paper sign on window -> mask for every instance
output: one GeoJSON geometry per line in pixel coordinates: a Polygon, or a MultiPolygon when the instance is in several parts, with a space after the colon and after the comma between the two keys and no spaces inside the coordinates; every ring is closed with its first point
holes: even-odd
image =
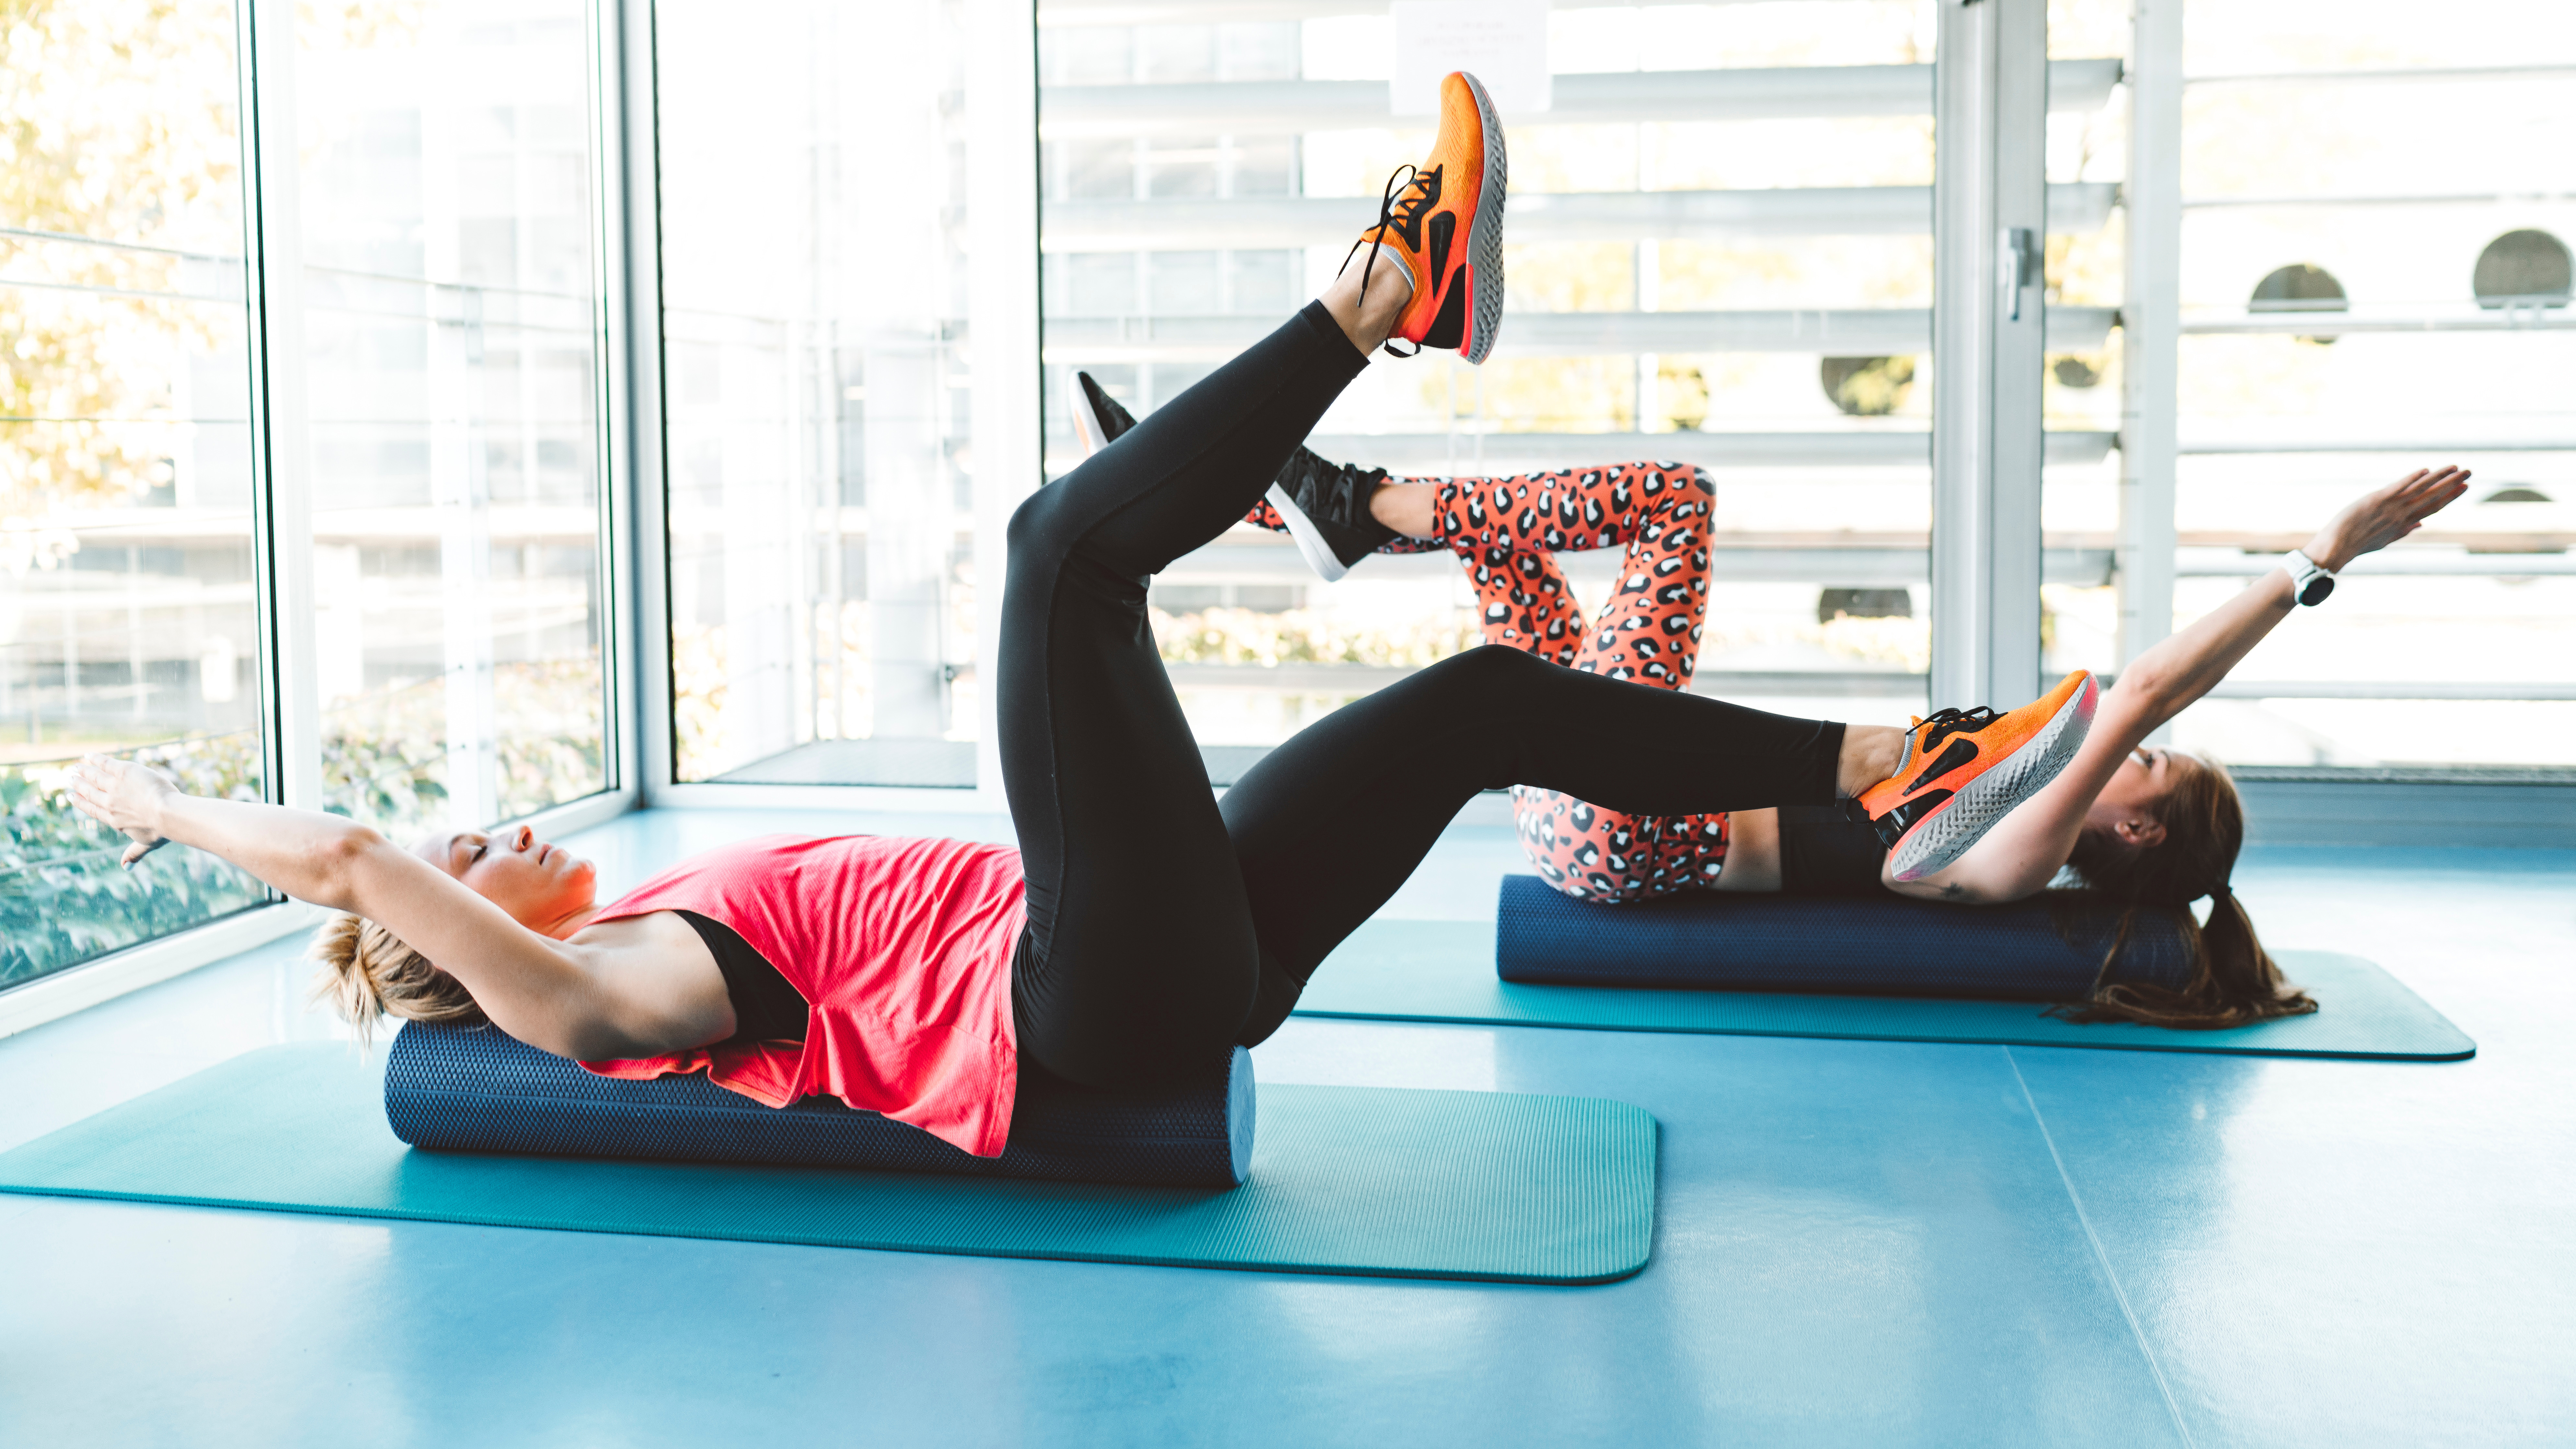
{"type": "Polygon", "coordinates": [[[1396,115],[1430,115],[1437,111],[1439,82],[1450,71],[1465,70],[1477,76],[1504,117],[1549,110],[1552,101],[1548,53],[1548,0],[1396,0],[1392,7],[1397,48],[1390,101],[1396,115]]]}

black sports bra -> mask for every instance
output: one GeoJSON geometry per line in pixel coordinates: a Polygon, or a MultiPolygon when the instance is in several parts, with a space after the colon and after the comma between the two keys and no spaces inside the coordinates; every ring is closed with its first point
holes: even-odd
{"type": "Polygon", "coordinates": [[[723,977],[738,1020],[732,1041],[803,1040],[807,1032],[809,1003],[779,971],[732,928],[694,911],[677,911],[693,927],[708,946],[723,977]]]}
{"type": "Polygon", "coordinates": [[[1881,883],[1881,871],[1888,853],[1870,824],[1852,820],[1842,806],[1783,806],[1778,809],[1781,893],[1804,896],[1873,896],[1893,894],[1881,883]]]}

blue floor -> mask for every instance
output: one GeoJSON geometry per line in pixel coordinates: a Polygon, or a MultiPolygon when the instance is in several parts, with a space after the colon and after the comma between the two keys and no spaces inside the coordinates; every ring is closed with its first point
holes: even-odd
{"type": "MultiPolygon", "coordinates": [[[[1643,1275],[1603,1288],[1545,1289],[969,1259],[0,1197],[0,1442],[34,1445],[620,1445],[782,1432],[829,1444],[1257,1444],[2478,1445],[2576,1442],[2576,852],[2272,848],[2250,852],[2238,885],[2270,940],[2379,959],[2481,1043],[2475,1061],[2433,1065],[1295,1021],[1256,1053],[1261,1079],[1602,1095],[1645,1106],[1664,1123],[1659,1242],[1643,1275]]],[[[289,941],[0,1043],[0,1148],[257,1045],[334,1034],[301,1004],[306,972],[289,941]]],[[[699,812],[635,815],[575,839],[614,890],[689,849],[765,829],[1001,835],[996,819],[699,812]]],[[[1408,917],[1489,917],[1496,874],[1519,864],[1508,830],[1456,828],[1388,913],[1408,917]]]]}

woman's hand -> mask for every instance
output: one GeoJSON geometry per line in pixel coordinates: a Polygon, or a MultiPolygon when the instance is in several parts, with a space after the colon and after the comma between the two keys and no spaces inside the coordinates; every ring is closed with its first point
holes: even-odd
{"type": "Polygon", "coordinates": [[[2315,563],[2331,572],[2339,572],[2360,555],[2376,551],[2417,530],[2425,519],[2463,495],[2470,473],[2453,465],[2437,470],[2421,469],[2350,504],[2313,537],[2303,550],[2315,563]]]}
{"type": "Polygon", "coordinates": [[[163,804],[180,794],[162,775],[142,765],[102,755],[88,755],[71,768],[70,798],[81,813],[128,836],[131,842],[121,857],[120,865],[129,869],[168,840],[160,831],[163,804]]]}

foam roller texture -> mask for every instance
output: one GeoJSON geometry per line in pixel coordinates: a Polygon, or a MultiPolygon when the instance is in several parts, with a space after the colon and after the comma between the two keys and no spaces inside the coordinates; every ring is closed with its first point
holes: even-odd
{"type": "Polygon", "coordinates": [[[1167,1186],[1231,1187],[1249,1170],[1256,1113],[1251,1056],[1240,1046],[1186,1085],[1157,1091],[1107,1091],[1073,1086],[1024,1061],[1006,1150],[997,1158],[977,1158],[909,1124],[816,1096],[777,1110],[710,1082],[703,1073],[644,1080],[603,1078],[491,1028],[442,1027],[406,1022],[391,1046],[384,1082],[385,1113],[398,1139],[431,1150],[894,1170],[1167,1186]]]}
{"type": "MultiPolygon", "coordinates": [[[[1532,875],[1511,875],[1502,882],[1496,938],[1497,973],[1505,980],[1526,983],[1948,997],[2066,1002],[2089,995],[2118,926],[2119,910],[2083,898],[2033,899],[1997,906],[1958,906],[1894,896],[1855,898],[1695,891],[1656,901],[1608,906],[1571,900],[1532,875]]],[[[2165,912],[2141,910],[2115,979],[2179,987],[2188,965],[2179,923],[2165,912]]]]}

